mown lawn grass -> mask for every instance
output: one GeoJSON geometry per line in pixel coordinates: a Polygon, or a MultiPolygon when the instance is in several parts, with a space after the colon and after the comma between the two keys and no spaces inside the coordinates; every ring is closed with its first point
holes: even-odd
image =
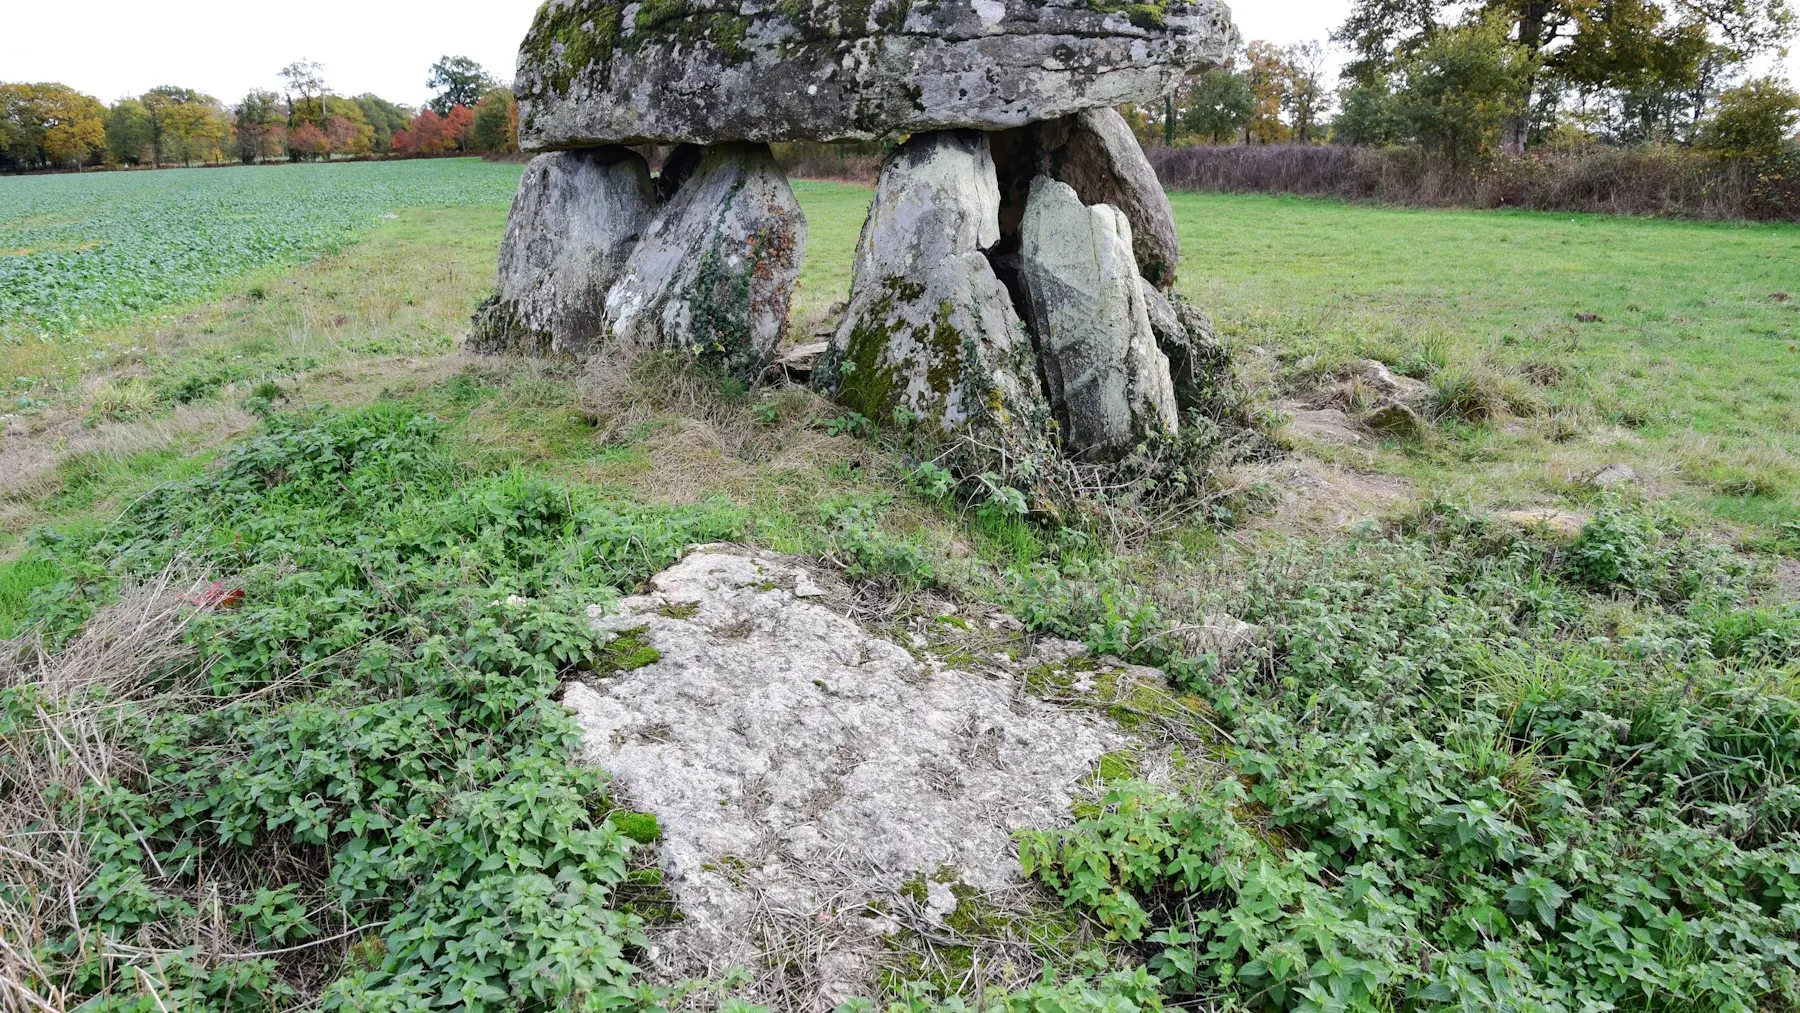
{"type": "Polygon", "coordinates": [[[1451,439],[1390,452],[1368,465],[1410,476],[1427,487],[1477,499],[1552,497],[1567,492],[1571,470],[1621,457],[1664,481],[1668,493],[1727,521],[1770,525],[1795,518],[1800,475],[1800,227],[1624,218],[1594,215],[1394,209],[1314,199],[1182,193],[1172,197],[1185,252],[1179,288],[1213,313],[1222,333],[1241,350],[1259,346],[1277,354],[1290,374],[1316,363],[1368,356],[1427,379],[1474,367],[1539,378],[1545,413],[1573,419],[1549,433],[1501,422],[1454,432],[1451,439]]]}

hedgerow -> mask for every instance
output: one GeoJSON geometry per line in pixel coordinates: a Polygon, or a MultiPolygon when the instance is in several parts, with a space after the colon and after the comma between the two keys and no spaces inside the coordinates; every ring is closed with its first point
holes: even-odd
{"type": "Polygon", "coordinates": [[[628,957],[641,925],[614,897],[630,876],[630,840],[605,819],[612,807],[600,773],[571,764],[578,731],[552,695],[563,678],[594,665],[602,650],[583,613],[673,561],[686,544],[735,536],[743,519],[726,505],[650,510],[519,473],[470,475],[448,449],[443,426],[401,404],[381,404],[355,412],[268,418],[262,433],[231,448],[215,471],[150,491],[114,523],[73,536],[40,531],[32,553],[58,566],[68,579],[34,593],[31,622],[46,660],[91,636],[120,598],[173,572],[205,576],[180,607],[178,646],[123,678],[90,672],[74,682],[22,653],[0,683],[0,782],[13,840],[1,894],[13,951],[8,976],[52,1003],[91,1010],[263,1010],[315,1005],[341,1010],[614,1008],[641,999],[628,957]]]}
{"type": "MultiPolygon", "coordinates": [[[[1409,532],[1258,561],[1241,581],[1241,614],[1268,632],[1262,658],[1235,667],[1162,656],[1211,707],[1230,740],[1173,784],[1113,783],[1101,806],[1070,829],[1029,835],[1022,850],[1028,870],[1144,955],[1172,995],[1224,995],[1257,1009],[1791,1010],[1800,999],[1800,701],[1800,607],[1754,605],[1743,565],[1664,520],[1606,511],[1570,549],[1558,549],[1439,510],[1409,532]]],[[[1123,652],[1174,626],[1140,588],[1103,578],[1063,591],[1041,577],[1015,574],[1014,589],[1040,604],[1021,618],[1123,652]]]]}

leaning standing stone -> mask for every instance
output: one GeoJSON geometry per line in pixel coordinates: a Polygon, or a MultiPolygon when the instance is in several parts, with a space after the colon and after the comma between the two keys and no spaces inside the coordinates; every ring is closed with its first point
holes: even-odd
{"type": "Polygon", "coordinates": [[[1132,251],[1132,229],[1122,212],[1108,205],[1086,206],[1069,185],[1041,176],[1033,182],[1021,226],[1020,275],[1028,318],[1038,341],[1042,370],[1051,406],[1063,428],[1065,445],[1072,454],[1092,460],[1117,459],[1151,435],[1176,431],[1178,420],[1168,361],[1156,344],[1132,251]]]}
{"type": "Polygon", "coordinates": [[[806,240],[806,219],[766,144],[726,144],[709,148],[703,161],[649,225],[605,303],[615,347],[681,351],[715,364],[743,380],[752,380],[771,362],[787,328],[789,308],[806,240]]]}
{"type": "Polygon", "coordinates": [[[592,150],[549,153],[533,159],[524,172],[499,255],[497,291],[477,312],[471,344],[480,351],[580,355],[597,346],[606,329],[605,299],[657,205],[645,159],[626,148],[611,146],[592,150]]]}
{"type": "Polygon", "coordinates": [[[884,164],[873,203],[859,242],[849,306],[820,371],[820,385],[833,390],[841,403],[871,418],[888,420],[898,408],[947,433],[973,422],[1007,425],[1027,414],[1039,395],[1030,342],[1006,291],[982,252],[998,239],[998,192],[985,134],[959,129],[916,134],[884,164]]]}
{"type": "Polygon", "coordinates": [[[1131,129],[1115,108],[1101,108],[994,134],[992,140],[1002,198],[1003,248],[1010,252],[1016,244],[1016,230],[1035,178],[1042,174],[1070,185],[1084,204],[1109,204],[1122,212],[1131,224],[1135,257],[1140,275],[1160,290],[1168,291],[1175,279],[1181,251],[1168,197],[1131,129]]]}
{"type": "Polygon", "coordinates": [[[1090,109],[1074,117],[1068,140],[1057,158],[1057,178],[1071,185],[1086,204],[1110,204],[1124,214],[1132,229],[1134,255],[1140,276],[1158,288],[1167,291],[1174,281],[1181,252],[1169,199],[1133,132],[1116,108],[1090,109]]]}

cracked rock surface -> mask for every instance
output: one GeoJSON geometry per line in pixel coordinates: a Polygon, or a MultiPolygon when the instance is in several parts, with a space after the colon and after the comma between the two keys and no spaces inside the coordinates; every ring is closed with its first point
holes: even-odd
{"type": "Polygon", "coordinates": [[[981,675],[944,667],[869,633],[825,604],[826,592],[805,569],[778,557],[726,546],[702,547],[651,580],[648,594],[623,600],[617,614],[590,613],[595,626],[614,633],[634,632],[661,654],[648,666],[568,686],[564,697],[584,731],[586,760],[610,771],[631,803],[656,814],[663,831],[658,857],[682,920],[656,934],[651,963],[665,977],[716,974],[728,968],[802,964],[814,1006],[825,1009],[863,988],[892,926],[870,904],[923,877],[995,893],[1021,885],[1013,831],[1067,823],[1071,797],[1102,754],[1127,742],[1114,726],[1090,713],[1056,707],[1025,694],[1020,674],[991,669],[981,675]]]}
{"type": "Polygon", "coordinates": [[[693,0],[679,5],[610,0],[552,0],[542,6],[521,49],[517,75],[521,146],[528,152],[605,143],[838,140],[878,138],[945,128],[1005,129],[1094,108],[1152,100],[1175,88],[1190,68],[1225,59],[1237,40],[1228,9],[1216,0],[1191,0],[1116,9],[1086,0],[958,0],[929,4],[890,0],[793,0],[779,4],[746,0],[693,0]]]}

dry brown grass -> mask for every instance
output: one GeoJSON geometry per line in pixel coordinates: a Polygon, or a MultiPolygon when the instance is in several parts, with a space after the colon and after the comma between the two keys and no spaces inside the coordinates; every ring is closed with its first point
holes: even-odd
{"type": "MultiPolygon", "coordinates": [[[[4,768],[0,784],[0,879],[10,887],[0,898],[0,980],[8,991],[0,1005],[13,1009],[62,1010],[69,1004],[69,983],[58,968],[40,961],[46,941],[72,934],[81,940],[82,958],[97,949],[117,958],[121,973],[142,973],[141,958],[156,950],[196,944],[219,953],[227,942],[197,923],[191,938],[114,940],[91,934],[77,913],[77,900],[94,874],[80,828],[83,814],[71,804],[84,786],[143,774],[139,759],[116,745],[111,729],[120,707],[159,708],[194,688],[160,683],[159,677],[181,669],[196,651],[184,638],[191,610],[180,592],[199,586],[169,571],[95,615],[78,638],[53,654],[35,640],[22,638],[0,644],[0,688],[34,688],[41,701],[36,707],[37,724],[0,739],[4,768]]],[[[156,992],[154,979],[146,976],[144,986],[156,992]]]]}
{"type": "Polygon", "coordinates": [[[647,502],[691,503],[722,493],[744,503],[764,499],[787,475],[830,468],[857,469],[880,467],[880,455],[865,442],[825,432],[823,423],[842,414],[842,410],[806,387],[785,383],[745,392],[677,358],[649,354],[634,356],[596,357],[585,367],[580,382],[580,408],[595,427],[595,438],[604,445],[639,445],[649,456],[649,465],[620,475],[647,502]]]}

